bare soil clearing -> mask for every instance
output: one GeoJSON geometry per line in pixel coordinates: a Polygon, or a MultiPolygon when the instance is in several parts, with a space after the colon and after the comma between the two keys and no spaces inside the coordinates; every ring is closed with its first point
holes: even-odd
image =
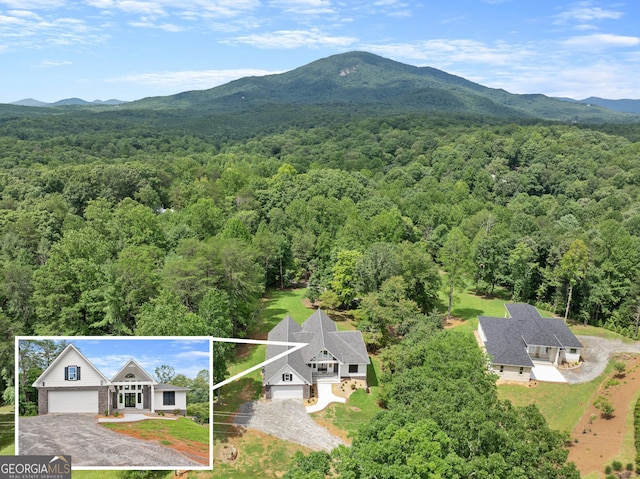
{"type": "MultiPolygon", "coordinates": [[[[569,451],[569,461],[575,462],[582,476],[595,472],[601,474],[604,478],[604,468],[614,460],[621,460],[620,456],[623,451],[623,443],[627,434],[633,435],[633,430],[628,430],[627,423],[628,412],[635,407],[634,399],[640,387],[640,357],[636,355],[619,355],[616,359],[626,362],[626,374],[622,377],[615,377],[611,375],[604,379],[598,391],[585,411],[572,433],[569,451]],[[602,396],[609,400],[615,409],[613,418],[608,419],[603,418],[600,412],[593,404],[596,398],[602,396]],[[618,384],[610,383],[612,377],[618,384]]],[[[631,457],[622,462],[633,462],[633,457],[631,457]]]]}

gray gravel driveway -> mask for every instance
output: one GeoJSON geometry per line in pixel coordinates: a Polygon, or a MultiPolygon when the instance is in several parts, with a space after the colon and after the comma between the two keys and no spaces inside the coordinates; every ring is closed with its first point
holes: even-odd
{"type": "Polygon", "coordinates": [[[51,414],[47,415],[19,418],[18,425],[18,442],[20,455],[48,455],[67,454],[72,456],[72,466],[125,467],[190,467],[203,465],[191,460],[174,450],[152,442],[144,441],[116,433],[97,424],[94,415],[86,414],[51,414]]]}
{"type": "Polygon", "coordinates": [[[601,375],[605,368],[611,356],[617,353],[640,353],[640,342],[628,343],[623,342],[617,339],[608,339],[591,336],[577,336],[585,348],[582,353],[583,363],[577,368],[570,370],[560,370],[569,383],[582,383],[591,381],[601,375]]]}
{"type": "Polygon", "coordinates": [[[234,419],[234,423],[249,428],[253,428],[282,439],[297,443],[315,450],[322,450],[329,451],[341,444],[345,444],[341,438],[333,435],[310,418],[305,408],[299,401],[291,400],[273,400],[269,401],[258,401],[245,403],[240,406],[239,412],[234,419]]]}

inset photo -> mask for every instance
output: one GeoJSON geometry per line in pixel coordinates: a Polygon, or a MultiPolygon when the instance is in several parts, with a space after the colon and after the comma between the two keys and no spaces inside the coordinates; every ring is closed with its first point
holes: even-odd
{"type": "Polygon", "coordinates": [[[70,455],[73,469],[153,469],[212,470],[211,371],[212,366],[211,337],[16,337],[16,455],[70,455]]]}

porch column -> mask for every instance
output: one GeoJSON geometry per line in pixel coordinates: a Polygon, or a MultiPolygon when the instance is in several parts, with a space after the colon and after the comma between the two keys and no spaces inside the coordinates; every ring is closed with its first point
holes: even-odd
{"type": "Polygon", "coordinates": [[[553,363],[556,367],[558,365],[558,361],[560,352],[560,348],[557,348],[556,350],[556,354],[555,359],[553,363]]]}
{"type": "Polygon", "coordinates": [[[154,386],[152,383],[149,388],[150,392],[150,402],[151,408],[150,406],[151,412],[155,412],[154,401],[154,395],[155,397],[154,390],[154,386]]]}

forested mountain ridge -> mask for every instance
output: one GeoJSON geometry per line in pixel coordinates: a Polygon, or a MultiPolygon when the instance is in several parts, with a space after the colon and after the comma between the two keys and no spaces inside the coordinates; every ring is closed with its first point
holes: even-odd
{"type": "MultiPolygon", "coordinates": [[[[100,105],[68,100],[38,108],[49,110],[37,114],[71,114],[86,111],[130,121],[127,112],[136,111],[148,112],[149,120],[161,124],[190,127],[208,117],[216,124],[225,124],[220,115],[239,124],[255,122],[274,126],[281,124],[289,126],[301,122],[316,122],[328,116],[383,117],[392,114],[426,114],[465,115],[506,120],[547,120],[571,123],[631,123],[640,121],[640,116],[581,103],[564,101],[539,94],[512,94],[500,89],[489,88],[434,68],[408,65],[365,52],[350,52],[321,59],[287,72],[259,77],[248,77],[206,90],[188,91],[169,96],[152,97],[117,105],[100,105]]],[[[30,114],[16,109],[18,105],[0,105],[0,117],[25,116],[30,114]]],[[[36,107],[23,107],[28,110],[36,107]]]]}
{"type": "Polygon", "coordinates": [[[267,105],[312,105],[365,107],[373,114],[384,109],[384,114],[418,112],[463,113],[505,118],[527,118],[574,122],[637,121],[638,116],[565,102],[541,95],[514,95],[503,90],[488,88],[460,77],[429,67],[417,67],[404,64],[366,52],[351,52],[324,58],[282,74],[245,78],[207,90],[186,92],[166,97],[147,98],[127,104],[124,108],[161,108],[193,110],[205,112],[239,112],[267,105]]]}

